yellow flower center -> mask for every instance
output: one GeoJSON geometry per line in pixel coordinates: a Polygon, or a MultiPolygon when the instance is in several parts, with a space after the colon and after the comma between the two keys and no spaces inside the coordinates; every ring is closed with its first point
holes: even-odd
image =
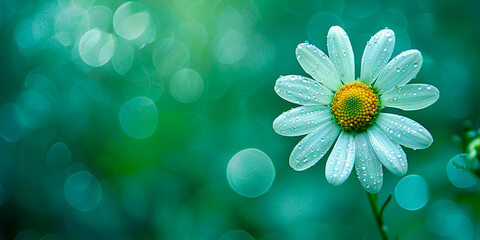
{"type": "Polygon", "coordinates": [[[335,120],[344,131],[351,132],[360,132],[365,130],[375,122],[380,104],[378,96],[370,86],[358,81],[353,81],[355,82],[345,84],[336,92],[332,102],[331,109],[335,120]]]}

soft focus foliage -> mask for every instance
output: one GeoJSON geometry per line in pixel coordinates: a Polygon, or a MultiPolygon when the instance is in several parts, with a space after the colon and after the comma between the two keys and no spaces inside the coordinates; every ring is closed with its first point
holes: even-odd
{"type": "Polygon", "coordinates": [[[434,141],[430,148],[416,151],[405,149],[409,160],[408,176],[404,180],[385,171],[383,187],[378,197],[381,203],[392,193],[395,199],[385,210],[385,222],[390,236],[402,239],[480,239],[480,184],[476,180],[452,185],[451,179],[459,174],[449,159],[464,151],[452,141],[452,134],[462,133],[463,120],[471,120],[475,128],[480,128],[480,68],[480,1],[465,1],[295,0],[146,0],[133,2],[109,0],[0,0],[0,184],[0,239],[246,239],[375,239],[379,237],[363,188],[353,174],[342,186],[334,187],[325,180],[325,159],[306,171],[296,172],[289,166],[288,157],[300,137],[285,138],[276,134],[271,122],[284,111],[296,106],[279,98],[274,91],[275,80],[282,75],[305,75],[295,57],[296,46],[308,40],[326,53],[327,30],[337,24],[346,30],[352,43],[358,74],[363,50],[370,36],[387,27],[396,32],[394,56],[407,49],[420,49],[424,59],[422,69],[412,83],[433,84],[440,92],[440,100],[422,111],[389,110],[416,120],[432,132],[434,141]],[[232,189],[228,182],[249,173],[245,165],[227,179],[227,165],[235,154],[249,148],[260,149],[264,163],[253,165],[269,176],[247,176],[263,181],[259,187],[241,183],[232,189]],[[256,198],[243,197],[234,191],[245,191],[256,198]]]}

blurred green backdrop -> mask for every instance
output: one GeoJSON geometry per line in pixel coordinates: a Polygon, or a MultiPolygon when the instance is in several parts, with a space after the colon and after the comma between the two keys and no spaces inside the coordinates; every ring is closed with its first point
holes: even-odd
{"type": "MultiPolygon", "coordinates": [[[[385,220],[390,238],[411,239],[480,239],[480,184],[458,189],[450,183],[446,173],[448,160],[462,151],[452,140],[453,134],[462,134],[464,120],[470,120],[476,128],[480,128],[480,69],[480,1],[429,0],[425,1],[360,1],[346,0],[324,1],[292,0],[261,1],[221,0],[149,0],[133,2],[108,0],[0,0],[0,239],[269,239],[375,239],[379,237],[364,191],[353,173],[344,185],[337,187],[328,184],[325,178],[323,160],[309,170],[297,173],[287,165],[290,152],[301,137],[289,138],[276,135],[271,123],[279,114],[295,106],[279,98],[273,91],[275,80],[281,75],[306,75],[296,60],[294,52],[297,45],[307,40],[325,51],[327,30],[334,25],[344,27],[352,42],[358,74],[362,52],[368,39],[379,30],[388,27],[397,33],[394,55],[411,48],[420,49],[424,58],[423,68],[413,82],[430,83],[440,89],[441,97],[437,103],[422,111],[401,113],[423,124],[433,135],[435,141],[429,149],[418,151],[406,150],[410,166],[407,174],[421,175],[428,185],[428,203],[416,211],[405,210],[394,201],[386,208],[385,220]],[[237,152],[254,147],[268,155],[275,168],[275,179],[269,191],[257,198],[247,198],[236,193],[229,185],[226,174],[229,161],[237,152]]],[[[400,178],[386,172],[379,198],[382,202],[394,191],[400,178]]]]}

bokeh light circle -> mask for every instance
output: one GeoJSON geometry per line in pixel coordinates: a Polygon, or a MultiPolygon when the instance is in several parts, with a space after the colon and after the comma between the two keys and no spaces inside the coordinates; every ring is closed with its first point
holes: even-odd
{"type": "Polygon", "coordinates": [[[153,64],[156,69],[160,74],[165,75],[171,75],[179,70],[188,66],[190,62],[190,52],[187,46],[181,41],[177,39],[171,38],[166,38],[158,41],[155,46],[153,50],[152,56],[153,64]]]}
{"type": "Polygon", "coordinates": [[[47,46],[50,44],[49,40],[54,33],[55,23],[55,16],[56,12],[53,4],[51,5],[47,4],[39,9],[36,13],[33,19],[32,26],[32,35],[36,42],[42,43],[43,46],[47,46]]]}
{"type": "MultiPolygon", "coordinates": [[[[229,5],[220,10],[219,11],[217,15],[215,20],[217,29],[226,29],[230,28],[239,29],[244,29],[245,27],[245,21],[244,17],[240,11],[234,7],[230,5],[229,5]]],[[[253,21],[253,19],[248,19],[249,21],[253,21]]],[[[256,16],[248,16],[253,18],[256,16]]]]}
{"type": "Polygon", "coordinates": [[[69,176],[65,182],[64,187],[64,193],[67,201],[69,205],[79,211],[87,212],[95,209],[99,204],[101,200],[102,196],[102,189],[100,184],[96,178],[87,171],[79,171],[69,176]]]}
{"type": "Polygon", "coordinates": [[[86,24],[85,27],[87,29],[91,29],[96,28],[104,31],[108,31],[112,25],[113,13],[111,9],[109,7],[101,5],[97,5],[92,7],[87,10],[86,14],[83,15],[82,19],[82,23],[86,24]]]}
{"type": "Polygon", "coordinates": [[[113,36],[98,29],[92,29],[84,34],[80,39],[79,48],[79,52],[80,56],[84,62],[91,66],[95,67],[99,67],[107,63],[112,57],[114,53],[115,47],[113,36]]]}
{"type": "Polygon", "coordinates": [[[119,36],[124,38],[128,40],[132,40],[136,39],[142,35],[149,27],[151,21],[151,17],[146,7],[142,3],[138,2],[126,2],[119,7],[116,11],[113,17],[113,24],[115,31],[119,36]]]}
{"type": "Polygon", "coordinates": [[[478,161],[476,158],[470,159],[470,156],[467,154],[458,154],[449,161],[446,168],[447,174],[450,181],[455,187],[462,188],[467,188],[472,186],[478,182],[478,177],[469,170],[469,168],[473,168],[478,167],[478,161]]]}
{"type": "Polygon", "coordinates": [[[14,36],[16,42],[19,48],[24,49],[29,49],[34,47],[37,43],[33,35],[33,20],[31,19],[26,19],[18,23],[15,29],[14,36]]]}
{"type": "Polygon", "coordinates": [[[138,49],[141,49],[146,45],[153,42],[156,38],[157,30],[157,26],[153,17],[149,15],[149,24],[145,31],[137,38],[133,40],[132,41],[138,49]]]}
{"type": "Polygon", "coordinates": [[[21,122],[19,118],[19,112],[21,111],[19,107],[15,104],[9,104],[11,103],[3,105],[0,109],[0,137],[6,141],[12,143],[17,141],[22,138],[26,130],[24,126],[21,122]]]}
{"type": "Polygon", "coordinates": [[[201,77],[199,73],[192,69],[182,69],[173,75],[170,82],[170,89],[171,93],[175,100],[184,103],[189,103],[193,102],[199,98],[203,92],[204,88],[203,78],[201,77]]]}
{"type": "Polygon", "coordinates": [[[29,73],[25,79],[24,85],[26,89],[31,89],[42,93],[50,97],[57,95],[58,91],[54,81],[49,77],[45,75],[44,70],[41,68],[36,68],[29,73]]]}
{"type": "Polygon", "coordinates": [[[135,51],[131,45],[128,41],[121,38],[116,37],[115,40],[115,50],[114,54],[111,59],[113,67],[117,73],[121,74],[122,75],[126,74],[130,69],[133,63],[135,51]]]}
{"type": "Polygon", "coordinates": [[[123,131],[129,136],[136,139],[144,139],[149,137],[153,134],[157,127],[158,121],[158,114],[157,109],[153,101],[146,97],[136,97],[129,100],[123,104],[120,110],[119,117],[120,125],[123,131]]]}
{"type": "Polygon", "coordinates": [[[90,7],[94,5],[96,0],[58,0],[59,5],[62,7],[74,6],[85,9],[90,7]]]}
{"type": "Polygon", "coordinates": [[[260,150],[251,148],[243,150],[234,155],[229,162],[227,168],[227,179],[232,189],[240,195],[251,198],[260,196],[269,190],[274,180],[275,174],[274,165],[268,156],[260,150]]]}
{"type": "Polygon", "coordinates": [[[63,239],[61,235],[54,233],[49,233],[41,237],[40,240],[61,240],[63,239]]]}
{"type": "Polygon", "coordinates": [[[55,36],[58,42],[64,46],[69,46],[75,43],[77,39],[81,37],[84,32],[91,28],[89,25],[90,21],[83,21],[88,18],[88,13],[85,9],[77,7],[69,6],[61,10],[61,11],[57,16],[55,22],[55,36]]]}
{"type": "Polygon", "coordinates": [[[33,240],[40,239],[40,236],[35,230],[31,229],[21,230],[15,237],[15,240],[33,240]]]}
{"type": "Polygon", "coordinates": [[[54,172],[63,171],[67,169],[71,162],[71,157],[72,159],[71,153],[68,147],[62,142],[58,142],[51,146],[46,155],[45,161],[50,170],[54,172]]]}
{"type": "Polygon", "coordinates": [[[15,12],[16,8],[16,1],[12,0],[1,0],[0,3],[0,24],[4,24],[8,22],[13,16],[15,12]]]}
{"type": "Polygon", "coordinates": [[[50,98],[37,91],[33,90],[26,90],[21,92],[17,98],[16,104],[17,103],[19,107],[18,115],[17,116],[21,125],[27,128],[34,128],[39,126],[44,123],[48,115],[48,110],[51,106],[50,98]]]}
{"type": "Polygon", "coordinates": [[[27,106],[31,109],[36,111],[41,112],[48,110],[51,106],[51,103],[47,96],[37,91],[33,90],[24,90],[20,95],[21,101],[27,106]]]}
{"type": "Polygon", "coordinates": [[[220,240],[254,240],[254,238],[248,233],[242,230],[233,230],[224,234],[220,237],[220,240]]]}
{"type": "Polygon", "coordinates": [[[429,192],[427,183],[424,178],[418,175],[410,175],[401,179],[397,184],[395,191],[395,198],[398,204],[403,208],[407,210],[417,210],[425,206],[428,201],[429,197],[429,192]]]}
{"type": "Polygon", "coordinates": [[[448,200],[440,200],[433,203],[429,208],[427,213],[426,220],[427,226],[430,231],[440,236],[447,237],[454,237],[449,239],[472,239],[473,231],[473,227],[471,221],[462,212],[455,202],[448,200]],[[464,237],[468,235],[471,235],[468,237],[464,237]]]}
{"type": "Polygon", "coordinates": [[[241,60],[246,54],[248,49],[247,41],[243,33],[238,30],[231,28],[220,31],[212,41],[212,50],[215,57],[220,63],[228,64],[232,64],[237,62],[241,60]]]}

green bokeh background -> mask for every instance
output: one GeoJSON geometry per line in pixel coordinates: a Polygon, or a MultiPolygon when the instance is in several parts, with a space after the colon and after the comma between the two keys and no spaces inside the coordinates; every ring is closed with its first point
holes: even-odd
{"type": "MultiPolygon", "coordinates": [[[[0,105],[14,103],[24,110],[25,133],[13,143],[0,139],[0,239],[219,239],[223,234],[236,229],[244,230],[256,239],[378,239],[379,235],[364,191],[353,173],[343,185],[335,187],[327,183],[324,172],[325,159],[306,171],[296,172],[287,165],[290,152],[302,137],[281,137],[272,130],[272,121],[281,113],[296,106],[281,99],[273,91],[275,80],[281,75],[305,75],[294,55],[297,44],[307,40],[326,52],[326,34],[331,25],[340,25],[348,33],[354,50],[357,76],[363,51],[369,37],[385,27],[395,30],[397,40],[394,55],[411,48],[420,50],[424,58],[423,67],[414,82],[434,84],[440,91],[441,98],[429,108],[413,112],[391,111],[414,119],[429,129],[435,140],[427,150],[406,150],[409,162],[408,174],[421,175],[428,183],[430,199],[426,206],[416,211],[407,211],[393,200],[384,212],[390,238],[411,239],[442,239],[429,224],[437,218],[430,206],[440,200],[454,201],[462,218],[454,233],[442,238],[449,239],[480,239],[480,184],[464,189],[455,188],[446,177],[446,166],[451,157],[463,151],[452,140],[453,134],[462,134],[464,121],[469,119],[476,128],[480,128],[480,69],[480,1],[374,1],[337,0],[333,1],[283,0],[271,1],[185,0],[141,1],[148,9],[157,28],[153,42],[135,50],[133,65],[125,75],[116,73],[110,62],[101,67],[90,67],[75,55],[76,48],[60,45],[55,36],[55,19],[68,2],[86,9],[95,5],[104,5],[114,11],[126,1],[103,0],[75,1],[64,0],[56,1],[0,0],[0,105]],[[199,99],[191,103],[179,103],[171,94],[169,85],[171,74],[158,73],[152,60],[155,44],[163,38],[174,38],[184,42],[190,53],[188,66],[203,77],[204,89],[199,99]],[[244,198],[230,188],[226,175],[227,163],[236,153],[247,148],[258,148],[271,158],[276,170],[275,182],[267,193],[257,198],[244,198]],[[161,95],[154,101],[158,112],[158,126],[152,136],[142,140],[131,138],[123,132],[119,122],[119,110],[124,102],[153,88],[161,95]],[[66,200],[63,186],[70,175],[85,170],[95,177],[101,186],[101,201],[95,209],[85,212],[72,207],[66,200]],[[62,172],[51,172],[45,161],[48,150],[56,142],[63,142],[71,152],[71,162],[62,172]],[[234,63],[226,63],[215,57],[214,50],[232,47],[246,54],[234,63]],[[242,33],[246,41],[219,42],[215,40],[228,28],[242,33]],[[25,82],[33,73],[50,79],[33,94],[25,82]],[[193,21],[204,27],[183,29],[182,24],[193,21]],[[25,20],[34,22],[33,27],[24,31],[19,27],[25,20]]],[[[400,179],[385,170],[384,183],[379,199],[384,201],[400,179]]]]}

